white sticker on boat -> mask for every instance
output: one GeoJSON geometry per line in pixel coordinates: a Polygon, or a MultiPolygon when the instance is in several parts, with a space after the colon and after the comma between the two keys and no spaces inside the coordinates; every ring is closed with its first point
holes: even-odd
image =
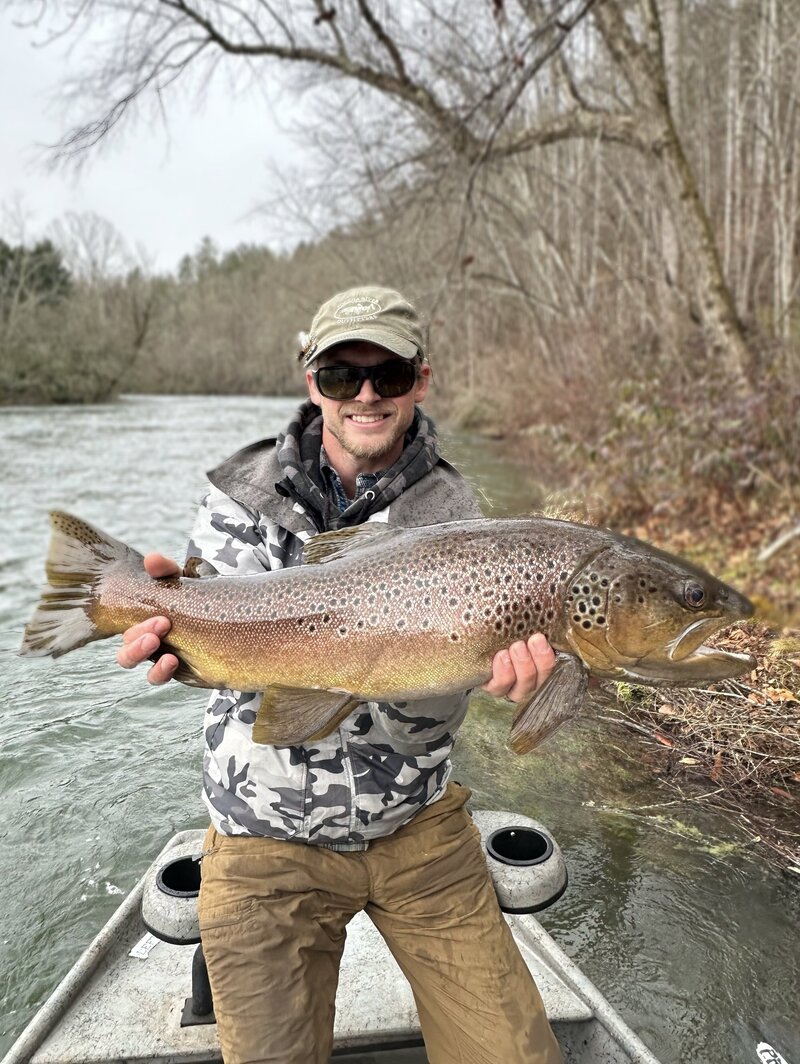
{"type": "Polygon", "coordinates": [[[763,1042],[758,1044],[757,1049],[757,1055],[762,1064],[788,1064],[784,1057],[768,1043],[763,1042]]]}
{"type": "Polygon", "coordinates": [[[141,959],[147,959],[150,953],[160,940],[148,932],[144,936],[141,940],[134,945],[129,952],[129,956],[141,959]]]}

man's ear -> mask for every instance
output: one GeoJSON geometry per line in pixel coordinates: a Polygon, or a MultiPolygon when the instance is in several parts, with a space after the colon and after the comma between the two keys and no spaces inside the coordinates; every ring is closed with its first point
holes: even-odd
{"type": "Polygon", "coordinates": [[[428,364],[424,363],[420,368],[420,375],[415,385],[414,398],[417,403],[422,402],[426,395],[430,384],[431,376],[431,370],[428,364]]]}
{"type": "Polygon", "coordinates": [[[316,386],[312,370],[306,370],[306,381],[310,399],[317,405],[321,405],[321,396],[316,386]]]}

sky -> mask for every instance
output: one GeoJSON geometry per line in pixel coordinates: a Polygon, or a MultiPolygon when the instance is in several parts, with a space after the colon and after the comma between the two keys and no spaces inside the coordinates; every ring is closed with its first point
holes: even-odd
{"type": "Polygon", "coordinates": [[[58,100],[58,86],[71,65],[80,66],[81,48],[69,55],[63,43],[40,47],[43,33],[17,25],[7,11],[0,10],[0,237],[15,237],[9,230],[9,212],[25,215],[26,229],[34,237],[43,234],[51,222],[69,212],[95,212],[112,223],[133,251],[141,251],[152,270],[173,270],[184,253],[194,251],[203,237],[209,235],[222,250],[244,242],[278,244],[268,217],[255,211],[274,191],[270,166],[297,159],[297,146],[287,131],[296,104],[283,93],[270,103],[258,92],[234,95],[221,83],[213,85],[201,110],[182,102],[170,103],[168,131],[162,124],[148,128],[142,121],[134,124],[102,151],[93,151],[79,172],[48,168],[44,146],[56,142],[68,126],[58,100]]]}

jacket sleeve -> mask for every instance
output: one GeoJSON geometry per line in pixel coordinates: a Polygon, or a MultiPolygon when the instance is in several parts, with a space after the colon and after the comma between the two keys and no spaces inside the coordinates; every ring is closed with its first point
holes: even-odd
{"type": "Polygon", "coordinates": [[[185,557],[198,557],[211,564],[222,576],[243,576],[260,574],[271,569],[269,551],[256,515],[212,486],[200,504],[185,557]]]}
{"type": "Polygon", "coordinates": [[[399,753],[417,753],[428,744],[439,745],[448,735],[452,738],[466,716],[471,692],[467,691],[453,695],[439,696],[407,702],[388,703],[380,702],[368,702],[375,729],[382,733],[385,740],[399,753]]]}

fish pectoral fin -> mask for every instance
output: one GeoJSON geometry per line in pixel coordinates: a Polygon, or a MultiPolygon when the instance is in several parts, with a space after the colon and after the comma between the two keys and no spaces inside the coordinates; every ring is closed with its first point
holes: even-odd
{"type": "Polygon", "coordinates": [[[509,743],[511,749],[518,754],[525,754],[537,747],[554,733],[562,724],[576,716],[580,709],[588,684],[588,673],[583,663],[571,655],[557,654],[555,667],[542,686],[525,702],[519,706],[513,720],[509,743]]]}
{"type": "Polygon", "coordinates": [[[320,739],[331,733],[359,704],[359,700],[345,692],[274,686],[264,690],[254,724],[252,736],[255,743],[278,746],[289,746],[320,739]]]}

